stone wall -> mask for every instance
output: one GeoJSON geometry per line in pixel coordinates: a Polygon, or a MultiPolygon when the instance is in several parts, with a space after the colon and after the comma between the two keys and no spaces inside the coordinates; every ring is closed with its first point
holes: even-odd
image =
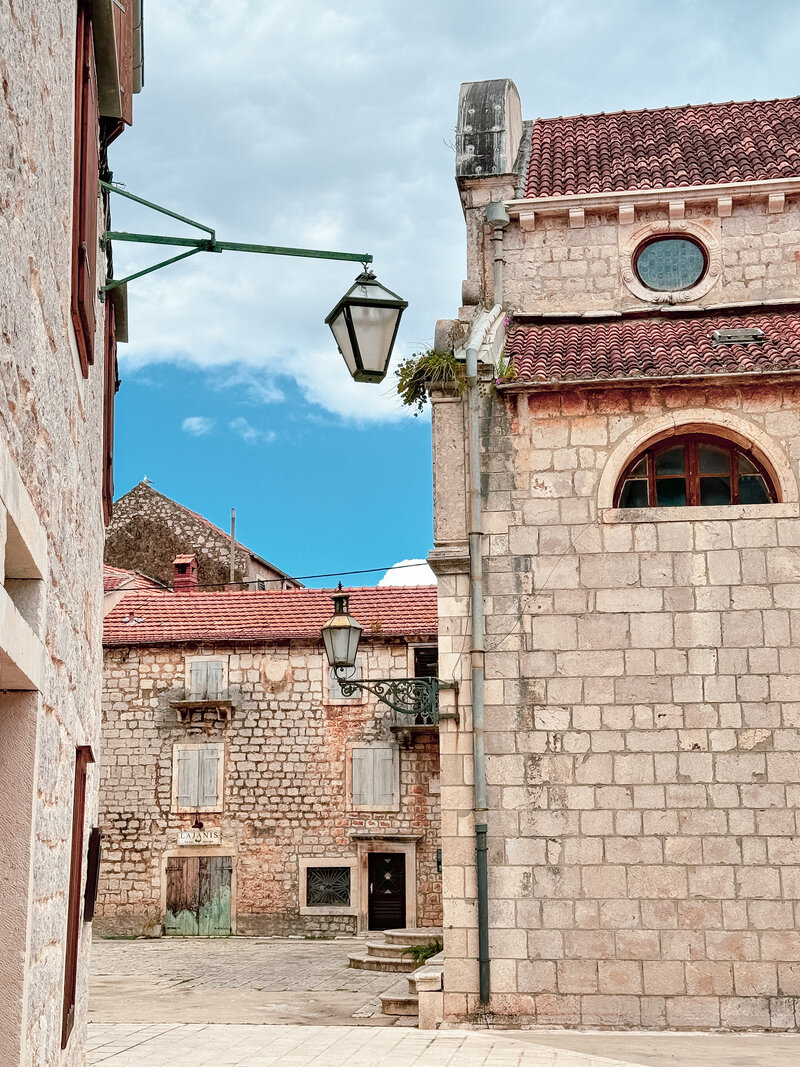
{"type": "MultiPolygon", "coordinates": [[[[113,518],[107,530],[105,552],[105,564],[143,573],[171,588],[173,580],[173,560],[179,554],[195,554],[198,562],[198,578],[201,588],[224,588],[230,578],[230,537],[207,520],[141,482],[115,502],[113,518]]],[[[236,582],[263,580],[268,582],[267,589],[293,588],[299,584],[254,555],[237,542],[234,573],[236,582]]]]}
{"type": "MultiPolygon", "coordinates": [[[[0,743],[5,755],[15,752],[15,767],[5,767],[20,789],[4,787],[2,806],[5,839],[0,849],[0,893],[15,921],[3,929],[4,968],[21,963],[12,977],[3,969],[0,1061],[62,1067],[82,1063],[91,927],[81,922],[75,1026],[67,1050],[60,1050],[67,901],[76,745],[97,746],[100,723],[102,510],[101,467],[103,372],[102,344],[98,345],[88,379],[81,374],[70,317],[75,1],[0,3],[0,68],[5,96],[0,112],[0,142],[3,146],[0,246],[4,249],[0,280],[0,436],[46,535],[46,574],[35,626],[46,648],[40,693],[0,693],[0,743]]],[[[89,767],[86,828],[96,820],[97,768],[89,767]]],[[[103,307],[97,304],[98,324],[103,325],[103,307]]]]}
{"type": "MultiPolygon", "coordinates": [[[[800,386],[763,382],[740,387],[620,388],[513,394],[483,401],[484,540],[487,620],[486,721],[493,1017],[543,1025],[662,1028],[797,1028],[800,1003],[800,937],[795,928],[800,899],[798,753],[800,749],[800,530],[796,483],[800,444],[800,386]],[[611,507],[615,475],[651,432],[688,420],[751,439],[775,468],[783,503],[761,506],[621,512],[611,507]]],[[[446,948],[445,1015],[451,1020],[469,1018],[478,1010],[469,733],[442,733],[442,811],[446,948]]],[[[467,620],[466,575],[440,576],[440,668],[443,677],[462,670],[467,620]]],[[[435,404],[434,437],[437,458],[451,455],[452,403],[435,404]]]]}
{"type": "MultiPolygon", "coordinates": [[[[636,209],[634,220],[621,224],[618,210],[586,211],[582,227],[572,227],[568,214],[537,215],[533,229],[525,230],[515,218],[506,230],[504,241],[504,303],[518,314],[632,310],[646,306],[653,293],[643,301],[625,280],[625,270],[630,268],[629,241],[636,245],[657,231],[699,236],[711,251],[708,283],[692,302],[692,306],[795,298],[800,274],[800,198],[787,196],[781,212],[771,211],[765,195],[751,200],[733,202],[730,215],[718,215],[715,201],[687,203],[683,218],[671,220],[667,204],[636,209]]],[[[485,206],[490,198],[513,197],[511,186],[490,192],[485,187],[465,190],[469,277],[489,302],[493,297],[491,231],[485,220],[485,206]]]]}
{"type": "MultiPolygon", "coordinates": [[[[222,740],[225,746],[224,811],[203,816],[206,825],[221,828],[221,852],[234,857],[236,929],[239,934],[318,934],[355,933],[359,916],[354,913],[300,914],[300,858],[361,860],[357,836],[416,839],[417,925],[441,924],[441,890],[435,855],[439,844],[439,756],[437,731],[399,735],[390,729],[391,711],[373,700],[336,702],[328,700],[327,669],[320,647],[295,642],[271,647],[180,647],[106,650],[101,822],[106,837],[96,927],[116,933],[157,932],[163,917],[163,867],[165,852],[176,853],[178,830],[190,828],[194,816],[172,813],[173,743],[222,740]],[[400,803],[398,812],[352,811],[347,792],[347,752],[353,742],[399,741],[400,803]],[[230,687],[236,692],[232,722],[224,723],[209,715],[182,725],[169,702],[183,686],[186,656],[213,654],[227,659],[230,687]]],[[[405,643],[362,645],[365,678],[408,675],[408,649],[405,643]]]]}

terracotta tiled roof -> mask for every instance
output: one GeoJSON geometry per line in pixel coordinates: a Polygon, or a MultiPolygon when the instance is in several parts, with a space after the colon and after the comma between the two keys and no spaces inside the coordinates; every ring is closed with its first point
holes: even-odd
{"type": "Polygon", "coordinates": [[[526,198],[683,186],[695,186],[800,176],[800,97],[768,101],[736,102],[541,119],[533,122],[527,174],[523,181],[526,198]]]}
{"type": "Polygon", "coordinates": [[[121,588],[126,588],[139,590],[150,589],[164,589],[161,583],[137,571],[119,568],[104,564],[103,575],[104,593],[121,588]]]}
{"type": "MultiPolygon", "coordinates": [[[[243,641],[257,643],[283,638],[320,638],[321,626],[333,615],[332,590],[299,589],[283,591],[232,591],[208,593],[128,592],[104,620],[104,644],[108,646],[243,641]]],[[[350,588],[350,612],[364,627],[364,640],[371,636],[400,637],[416,635],[434,635],[437,631],[437,589],[432,586],[421,587],[350,588]]]]}
{"type": "Polygon", "coordinates": [[[689,317],[667,316],[652,318],[557,322],[511,326],[505,348],[513,357],[517,380],[534,382],[700,375],[714,375],[778,371],[800,371],[800,312],[793,310],[757,314],[711,313],[689,317]],[[764,342],[712,346],[713,330],[737,327],[761,328],[766,336],[764,342]]]}

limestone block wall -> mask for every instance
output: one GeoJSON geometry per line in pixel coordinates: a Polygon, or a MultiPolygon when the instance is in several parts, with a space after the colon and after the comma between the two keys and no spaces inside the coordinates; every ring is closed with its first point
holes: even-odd
{"type": "MultiPolygon", "coordinates": [[[[101,343],[88,379],[82,378],[70,320],[75,0],[55,0],[47,4],[0,4],[0,65],[5,97],[0,112],[0,142],[3,148],[0,236],[0,434],[47,535],[47,569],[38,628],[47,650],[41,693],[0,693],[0,743],[6,752],[15,751],[14,781],[25,789],[4,788],[0,808],[7,831],[0,849],[0,898],[21,903],[13,922],[2,930],[0,1062],[67,1067],[82,1063],[91,927],[81,922],[77,978],[76,1023],[66,1051],[60,1048],[75,755],[77,745],[97,746],[100,723],[102,555],[101,469],[103,366],[101,343]]],[[[86,828],[96,820],[97,769],[89,767],[86,828]]],[[[98,304],[98,322],[102,328],[103,310],[98,304]]]]}
{"type": "MultiPolygon", "coordinates": [[[[328,934],[356,932],[356,914],[300,915],[300,858],[356,860],[359,851],[355,835],[416,838],[417,924],[424,926],[441,924],[441,891],[436,856],[439,845],[439,752],[436,732],[400,739],[400,804],[397,812],[352,811],[347,792],[347,756],[349,744],[397,740],[389,725],[391,712],[370,697],[362,703],[328,701],[327,665],[319,645],[290,643],[267,647],[179,647],[106,650],[101,799],[101,825],[106,836],[96,928],[115,933],[156,933],[163,918],[164,857],[177,851],[178,830],[190,828],[194,815],[172,813],[173,743],[213,741],[225,743],[224,811],[203,816],[206,825],[221,828],[221,852],[233,856],[235,931],[241,934],[328,934]],[[184,685],[185,657],[197,654],[226,657],[230,685],[237,693],[232,721],[226,724],[209,717],[181,725],[169,701],[184,685]]],[[[408,648],[404,643],[361,645],[365,678],[408,674],[408,648]]]]}
{"type": "MultiPolygon", "coordinates": [[[[796,294],[799,277],[800,229],[800,197],[787,197],[781,212],[771,212],[765,196],[747,202],[734,201],[730,215],[719,217],[715,201],[687,203],[683,218],[671,221],[667,204],[636,209],[633,221],[620,224],[618,210],[586,211],[582,227],[572,227],[567,213],[537,216],[533,230],[524,230],[516,218],[512,220],[504,235],[504,304],[519,314],[612,311],[645,307],[653,295],[626,284],[624,273],[631,263],[630,242],[634,245],[658,232],[695,235],[710,249],[709,276],[691,304],[706,305],[790,298],[796,294]]],[[[485,206],[489,199],[513,199],[511,187],[494,189],[478,188],[465,191],[469,274],[490,304],[493,300],[491,231],[485,221],[485,206]]]]}
{"type": "MultiPolygon", "coordinates": [[[[796,500],[800,434],[800,386],[764,382],[741,387],[625,388],[513,394],[484,400],[484,556],[487,618],[486,707],[492,995],[490,1014],[522,1023],[591,1027],[797,1029],[800,1003],[800,823],[800,522],[796,500]],[[609,506],[614,474],[631,450],[667,421],[684,419],[745,432],[777,466],[784,503],[763,506],[619,512],[609,506]]],[[[462,731],[449,724],[442,737],[442,811],[446,945],[445,1016],[454,1021],[477,1013],[477,956],[468,693],[462,676],[462,731]]],[[[440,577],[440,670],[463,673],[468,614],[466,574],[440,577]]]]}

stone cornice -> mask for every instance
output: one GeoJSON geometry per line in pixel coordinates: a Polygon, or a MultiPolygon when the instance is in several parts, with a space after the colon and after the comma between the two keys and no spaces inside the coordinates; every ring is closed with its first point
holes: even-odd
{"type": "MultiPolygon", "coordinates": [[[[729,214],[729,201],[758,198],[771,200],[771,211],[783,206],[780,198],[789,195],[800,195],[800,177],[747,182],[723,183],[713,185],[674,187],[581,194],[565,196],[515,199],[503,202],[510,216],[522,218],[536,214],[552,216],[573,213],[607,211],[613,210],[625,212],[626,208],[640,208],[717,201],[721,215],[729,214]]],[[[676,214],[678,210],[675,205],[672,210],[676,214]]]]}

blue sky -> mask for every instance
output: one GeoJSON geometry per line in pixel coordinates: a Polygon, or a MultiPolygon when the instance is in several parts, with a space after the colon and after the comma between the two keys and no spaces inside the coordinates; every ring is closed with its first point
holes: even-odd
{"type": "MultiPolygon", "coordinates": [[[[799,91],[800,6],[780,0],[675,0],[666,6],[659,0],[500,0],[490,7],[475,0],[348,0],[348,4],[308,0],[174,0],[145,5],[145,89],[134,103],[135,124],[113,147],[114,178],[139,195],[215,227],[223,239],[373,253],[379,279],[408,300],[394,360],[431,346],[435,320],[457,314],[465,254],[463,221],[455,185],[453,139],[460,82],[510,76],[520,89],[524,117],[794,95],[799,91]]],[[[377,566],[426,555],[432,544],[429,418],[411,419],[392,396],[392,375],[379,387],[351,383],[323,319],[358,273],[356,265],[225,253],[199,256],[132,283],[129,288],[130,344],[121,345],[115,478],[118,496],[147,475],[155,487],[225,527],[233,505],[242,542],[295,575],[377,566]]],[[[115,198],[113,224],[115,229],[184,233],[184,228],[115,198]]],[[[158,259],[158,249],[116,246],[117,277],[158,259]]]]}

